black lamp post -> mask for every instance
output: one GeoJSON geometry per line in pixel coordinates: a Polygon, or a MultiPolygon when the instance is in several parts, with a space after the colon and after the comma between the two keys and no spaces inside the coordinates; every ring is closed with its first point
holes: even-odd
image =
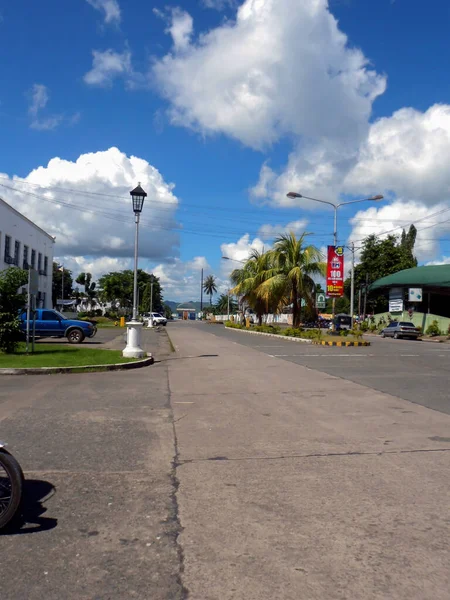
{"type": "Polygon", "coordinates": [[[134,266],[134,276],[133,299],[133,309],[132,320],[137,321],[138,306],[137,308],[137,282],[138,260],[139,223],[140,215],[142,211],[145,198],[146,198],[147,194],[142,188],[139,182],[137,187],[130,192],[132,199],[133,211],[135,215],[135,222],[136,226],[135,231],[135,243],[134,266]]]}

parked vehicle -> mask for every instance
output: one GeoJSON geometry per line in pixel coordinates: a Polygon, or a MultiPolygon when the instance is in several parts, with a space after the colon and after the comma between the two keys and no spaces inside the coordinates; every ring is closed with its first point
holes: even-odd
{"type": "Polygon", "coordinates": [[[351,316],[346,314],[340,313],[342,314],[339,314],[335,315],[334,320],[330,326],[330,328],[333,328],[333,323],[335,331],[348,330],[352,329],[351,328],[352,322],[351,316]]]}
{"type": "MultiPolygon", "coordinates": [[[[68,319],[56,310],[44,309],[37,309],[35,312],[35,337],[55,337],[59,338],[66,337],[70,343],[81,343],[86,338],[92,338],[97,334],[97,329],[91,322],[74,319],[68,319]]],[[[20,316],[22,333],[26,335],[27,323],[27,314],[25,310],[20,316]]],[[[33,324],[32,319],[30,322],[29,327],[31,335],[33,324]]]]}
{"type": "Polygon", "coordinates": [[[167,318],[161,315],[160,313],[153,312],[151,313],[146,313],[143,315],[148,321],[152,315],[153,324],[160,325],[166,326],[167,324],[167,318]]]}
{"type": "Polygon", "coordinates": [[[0,529],[6,526],[12,520],[19,510],[21,504],[24,478],[22,470],[18,462],[6,449],[4,444],[0,440],[0,529]]]}
{"type": "Polygon", "coordinates": [[[408,322],[401,322],[393,321],[385,328],[381,332],[381,337],[392,337],[395,339],[403,338],[416,339],[420,336],[420,330],[413,325],[415,324],[408,322]]]}

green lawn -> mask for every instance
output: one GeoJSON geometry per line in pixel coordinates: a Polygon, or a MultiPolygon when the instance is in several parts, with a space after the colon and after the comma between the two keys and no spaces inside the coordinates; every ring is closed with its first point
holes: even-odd
{"type": "Polygon", "coordinates": [[[60,344],[36,344],[34,354],[26,355],[26,350],[25,343],[21,343],[16,354],[5,354],[0,351],[0,368],[21,368],[52,367],[100,365],[132,362],[135,359],[123,358],[121,351],[117,350],[96,349],[77,346],[67,346],[60,344]]]}

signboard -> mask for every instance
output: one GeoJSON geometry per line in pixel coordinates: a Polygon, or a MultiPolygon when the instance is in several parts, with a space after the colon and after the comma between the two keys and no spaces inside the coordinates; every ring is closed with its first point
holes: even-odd
{"type": "Polygon", "coordinates": [[[39,278],[38,271],[34,269],[30,268],[29,271],[29,294],[33,295],[37,295],[38,293],[39,278]]]}
{"type": "Polygon", "coordinates": [[[341,246],[328,246],[326,290],[326,295],[329,297],[342,297],[344,294],[344,248],[341,246]]]}
{"type": "Polygon", "coordinates": [[[403,312],[403,300],[397,300],[393,299],[395,300],[389,300],[389,312],[395,313],[396,312],[403,312]]]}
{"type": "Polygon", "coordinates": [[[321,309],[325,308],[326,306],[326,298],[325,293],[317,293],[316,296],[316,308],[321,309]]]}
{"type": "Polygon", "coordinates": [[[408,297],[409,302],[421,302],[423,298],[423,293],[422,288],[409,288],[409,292],[408,297]]]}

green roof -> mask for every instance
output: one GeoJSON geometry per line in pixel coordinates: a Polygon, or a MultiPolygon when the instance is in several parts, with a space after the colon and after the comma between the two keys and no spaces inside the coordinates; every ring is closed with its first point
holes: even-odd
{"type": "Polygon", "coordinates": [[[376,281],[370,286],[370,290],[392,287],[421,287],[450,288],[450,264],[444,265],[424,266],[402,270],[394,274],[382,278],[376,281]]]}

